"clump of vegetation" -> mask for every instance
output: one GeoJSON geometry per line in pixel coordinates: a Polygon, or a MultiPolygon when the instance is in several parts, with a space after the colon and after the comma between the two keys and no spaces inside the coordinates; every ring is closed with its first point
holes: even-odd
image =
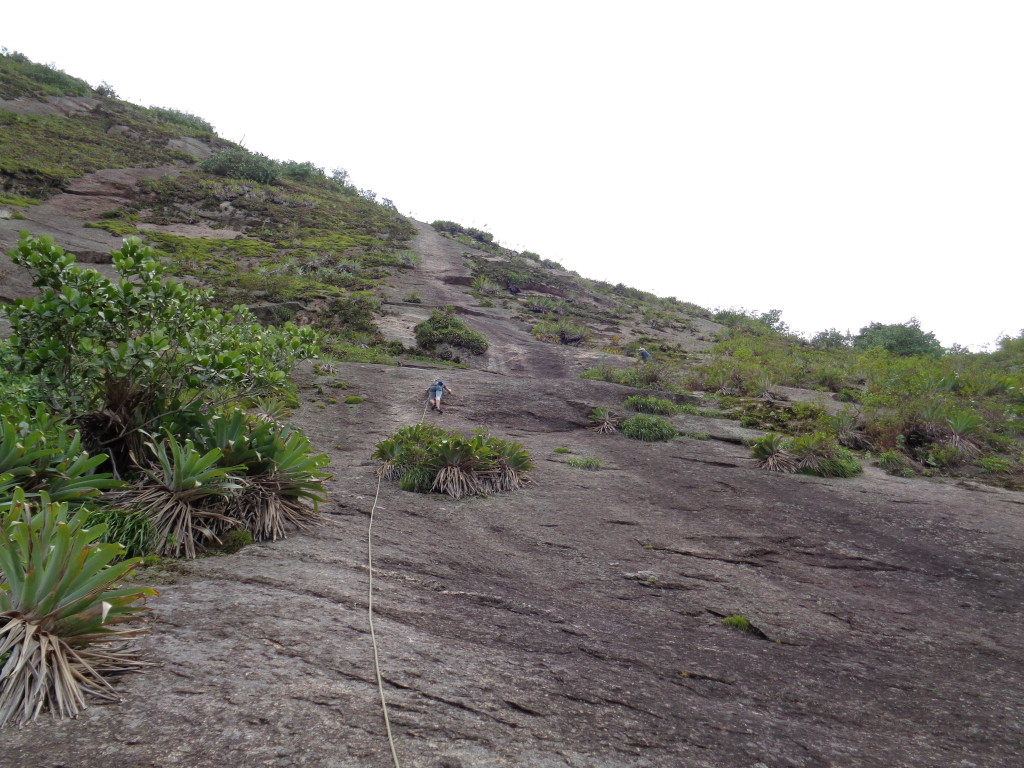
{"type": "Polygon", "coordinates": [[[861,465],[849,450],[838,445],[835,439],[823,433],[819,432],[795,437],[790,440],[788,449],[797,459],[798,471],[805,474],[827,477],[849,478],[861,473],[862,469],[861,465]]]}
{"type": "Polygon", "coordinates": [[[207,135],[215,133],[214,127],[208,121],[194,114],[172,108],[150,106],[149,112],[163,120],[186,128],[194,135],[207,135]]]}
{"type": "Polygon", "coordinates": [[[535,337],[541,340],[559,343],[574,346],[580,345],[590,337],[590,330],[585,326],[565,318],[555,318],[550,320],[545,320],[535,325],[532,332],[535,337]]]}
{"type": "Polygon", "coordinates": [[[601,460],[593,457],[575,457],[568,459],[567,464],[573,467],[588,470],[596,470],[601,468],[602,464],[601,460]]]}
{"type": "Polygon", "coordinates": [[[793,437],[770,433],[752,443],[751,449],[756,466],[769,470],[788,473],[797,472],[824,477],[850,477],[862,473],[862,467],[851,451],[838,445],[833,437],[821,432],[793,437]]]}
{"type": "Polygon", "coordinates": [[[146,587],[118,587],[139,559],[119,559],[125,552],[120,545],[97,542],[104,526],[86,526],[87,511],[69,514],[68,505],[54,503],[44,493],[35,503],[27,500],[25,492],[17,487],[8,501],[0,504],[0,643],[0,727],[10,723],[22,725],[35,719],[45,709],[57,717],[74,717],[85,707],[87,695],[114,701],[118,698],[108,678],[142,666],[135,649],[126,642],[142,630],[135,625],[141,607],[137,602],[157,592],[146,587]]]}
{"type": "Polygon", "coordinates": [[[670,401],[650,396],[633,395],[626,398],[623,403],[623,406],[631,410],[642,413],[665,415],[671,415],[678,412],[678,406],[674,403],[670,401]]]}
{"type": "Polygon", "coordinates": [[[721,624],[732,629],[750,634],[761,639],[768,639],[764,632],[757,627],[746,617],[740,614],[734,614],[721,619],[721,624]]]}
{"type": "Polygon", "coordinates": [[[658,363],[649,363],[627,368],[619,368],[603,363],[580,374],[580,378],[606,381],[632,387],[644,389],[658,389],[672,392],[679,390],[678,381],[678,372],[672,367],[658,363]]]}
{"type": "Polygon", "coordinates": [[[466,349],[479,356],[488,350],[488,341],[484,335],[471,329],[456,315],[454,307],[450,306],[433,310],[429,319],[416,325],[414,330],[418,344],[424,349],[433,350],[440,344],[466,349]]]}
{"type": "Polygon", "coordinates": [[[553,450],[553,452],[561,454],[568,454],[573,452],[569,448],[561,446],[556,446],[553,450]]]}
{"type": "Polygon", "coordinates": [[[317,335],[309,328],[264,329],[241,307],[231,315],[203,305],[208,294],[161,277],[162,268],[135,239],[112,256],[121,279],[115,282],[80,266],[47,238],[36,240],[25,235],[11,259],[32,271],[43,293],[4,310],[15,334],[0,345],[0,355],[15,379],[31,386],[9,390],[21,403],[0,412],[0,444],[12,447],[0,461],[0,475],[7,469],[26,492],[48,491],[52,500],[89,505],[91,518],[108,523],[108,532],[135,554],[159,553],[190,556],[233,528],[246,528],[259,540],[281,536],[285,525],[301,526],[315,517],[317,501],[321,500],[326,456],[312,456],[308,440],[279,423],[282,409],[264,395],[289,394],[286,372],[296,360],[316,352],[317,335]],[[256,406],[252,414],[226,404],[243,398],[256,406]],[[41,476],[36,471],[51,462],[54,467],[41,476]],[[101,464],[110,472],[96,474],[101,464]]]}
{"type": "Polygon", "coordinates": [[[151,516],[146,509],[127,509],[98,500],[97,505],[88,507],[88,516],[84,527],[89,528],[95,525],[103,525],[105,530],[101,537],[104,542],[121,544],[125,551],[125,556],[131,558],[148,556],[156,551],[158,542],[157,533],[151,516]]]}
{"type": "Polygon", "coordinates": [[[609,409],[604,407],[599,406],[594,408],[589,415],[591,423],[590,429],[602,434],[609,434],[617,432],[619,428],[620,417],[609,409]]]}
{"type": "Polygon", "coordinates": [[[296,360],[316,352],[317,336],[312,329],[286,325],[278,329],[263,329],[243,306],[228,314],[208,307],[209,293],[190,289],[175,280],[162,280],[163,268],[137,239],[130,239],[112,258],[120,280],[109,280],[96,271],[80,267],[48,238],[33,239],[25,233],[10,258],[17,264],[31,270],[43,292],[39,298],[20,300],[5,310],[14,334],[6,342],[17,372],[37,379],[40,390],[81,429],[86,447],[105,445],[117,472],[131,463],[130,455],[142,456],[142,429],[152,429],[164,415],[194,406],[201,409],[219,398],[257,397],[287,390],[286,372],[296,360]]]}
{"type": "Polygon", "coordinates": [[[360,396],[353,395],[345,397],[344,402],[346,404],[353,405],[358,404],[364,402],[365,398],[360,396]]]}
{"type": "Polygon", "coordinates": [[[371,457],[381,462],[377,472],[383,479],[398,480],[401,490],[447,494],[455,498],[516,490],[527,485],[530,481],[527,475],[533,466],[529,453],[519,444],[492,437],[480,430],[471,439],[426,423],[399,429],[393,436],[377,444],[371,457]]]}
{"type": "Polygon", "coordinates": [[[216,175],[234,179],[245,179],[265,184],[273,184],[277,182],[281,173],[281,167],[279,163],[264,155],[251,152],[241,147],[225,149],[210,157],[200,163],[200,168],[205,171],[216,175]]]}
{"type": "Polygon", "coordinates": [[[943,354],[943,349],[933,333],[922,331],[918,319],[912,318],[904,324],[883,324],[875,322],[863,328],[852,340],[854,346],[862,349],[881,348],[900,356],[923,356],[937,358],[943,354]]]}
{"type": "Polygon", "coordinates": [[[221,538],[219,550],[225,554],[233,554],[250,545],[254,542],[254,538],[248,530],[242,529],[234,529],[226,532],[221,538]]]}
{"type": "Polygon", "coordinates": [[[668,420],[658,416],[638,414],[622,422],[620,429],[627,438],[648,442],[669,441],[678,436],[678,432],[668,420]]]}
{"type": "Polygon", "coordinates": [[[880,468],[891,474],[897,474],[902,475],[910,471],[906,457],[897,450],[890,449],[879,454],[877,458],[877,463],[880,468]]]}
{"type": "Polygon", "coordinates": [[[466,238],[471,242],[475,241],[480,244],[487,245],[494,242],[494,237],[492,234],[476,228],[470,227],[465,227],[453,221],[437,220],[430,224],[436,231],[448,234],[453,236],[457,239],[462,238],[466,238]]]}
{"type": "Polygon", "coordinates": [[[50,65],[35,63],[22,53],[3,49],[0,58],[0,72],[2,76],[3,93],[6,98],[41,95],[86,97],[93,95],[93,90],[86,81],[72,76],[50,65]]]}
{"type": "Polygon", "coordinates": [[[799,467],[799,462],[797,458],[789,449],[789,441],[787,437],[776,433],[770,433],[754,441],[751,447],[753,457],[755,461],[755,466],[771,471],[787,473],[796,472],[799,467]]]}

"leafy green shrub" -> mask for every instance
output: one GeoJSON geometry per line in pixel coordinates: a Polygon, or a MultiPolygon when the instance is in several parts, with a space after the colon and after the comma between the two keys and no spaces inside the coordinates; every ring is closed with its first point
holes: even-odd
{"type": "Polygon", "coordinates": [[[443,220],[435,220],[431,225],[435,230],[453,235],[457,237],[462,236],[468,238],[471,242],[474,241],[484,244],[488,244],[492,243],[494,238],[492,234],[472,227],[465,227],[455,222],[443,220]]]}
{"type": "Polygon", "coordinates": [[[370,291],[355,291],[344,296],[330,299],[327,307],[329,315],[334,323],[349,332],[377,333],[375,318],[381,307],[381,300],[370,291]]]}
{"type": "Polygon", "coordinates": [[[957,446],[950,444],[932,446],[925,458],[925,462],[940,469],[950,469],[961,465],[968,456],[957,446]]]}
{"type": "Polygon", "coordinates": [[[228,148],[204,160],[200,164],[201,170],[216,175],[229,178],[249,180],[264,184],[273,184],[278,181],[281,171],[280,165],[275,161],[259,153],[254,153],[242,148],[228,148]]]}
{"type": "Polygon", "coordinates": [[[591,457],[581,458],[574,457],[567,460],[567,464],[573,467],[588,470],[596,470],[601,468],[602,463],[599,459],[591,457]]]}
{"type": "Polygon", "coordinates": [[[460,347],[478,355],[487,351],[488,343],[484,335],[472,330],[456,315],[453,306],[433,310],[429,319],[418,324],[414,328],[418,344],[426,350],[433,350],[438,344],[447,344],[454,347],[460,347]]]}
{"type": "Polygon", "coordinates": [[[731,416],[724,411],[712,408],[704,408],[688,403],[682,403],[680,404],[674,404],[675,413],[700,416],[708,418],[731,418],[731,416]]]}
{"type": "Polygon", "coordinates": [[[556,446],[553,450],[553,452],[563,454],[573,453],[569,448],[561,446],[556,446]]]}
{"type": "Polygon", "coordinates": [[[943,351],[941,344],[932,332],[924,332],[916,318],[912,318],[905,323],[888,325],[874,322],[862,329],[853,339],[854,346],[865,349],[881,347],[896,355],[905,356],[920,355],[930,357],[942,356],[943,351]]]}
{"type": "Polygon", "coordinates": [[[348,396],[344,399],[344,403],[349,405],[358,404],[364,402],[365,398],[360,396],[350,395],[352,396],[348,396]]]}
{"type": "Polygon", "coordinates": [[[622,422],[621,431],[627,438],[649,442],[670,440],[678,436],[678,432],[669,421],[661,417],[642,414],[638,414],[622,422]]]}
{"type": "Polygon", "coordinates": [[[161,277],[164,268],[155,261],[155,252],[130,237],[112,259],[121,279],[112,281],[94,270],[74,265],[74,257],[55,246],[50,238],[33,239],[24,233],[11,259],[30,270],[43,293],[39,298],[18,300],[13,307],[0,307],[10,320],[13,335],[7,342],[15,373],[32,376],[60,409],[74,414],[75,425],[82,431],[84,446],[103,445],[115,467],[126,468],[145,453],[139,430],[148,429],[166,413],[179,410],[189,401],[203,406],[216,400],[275,394],[287,390],[286,372],[297,359],[316,353],[317,334],[311,329],[289,325],[271,329],[261,327],[244,306],[227,313],[206,306],[212,295],[161,277]]]}
{"type": "Polygon", "coordinates": [[[642,413],[666,415],[671,415],[678,412],[676,404],[670,401],[650,396],[633,395],[626,398],[623,403],[623,406],[631,410],[642,413]]]}
{"type": "Polygon", "coordinates": [[[377,444],[372,457],[381,462],[377,472],[383,479],[398,479],[400,488],[407,491],[444,493],[454,498],[515,490],[531,482],[526,476],[533,464],[528,452],[520,445],[479,432],[470,440],[455,432],[447,432],[432,425],[420,424],[398,430],[393,436],[377,444]]]}
{"type": "Polygon", "coordinates": [[[285,161],[280,164],[281,172],[285,177],[294,179],[300,181],[309,181],[322,180],[326,179],[325,170],[308,161],[303,162],[289,161],[285,161]]]}
{"type": "Polygon", "coordinates": [[[214,126],[204,119],[193,114],[176,109],[151,106],[148,111],[164,121],[185,127],[198,134],[215,134],[214,126]]]}
{"type": "Polygon", "coordinates": [[[110,564],[125,552],[120,545],[95,543],[104,526],[86,527],[86,511],[69,516],[67,505],[52,503],[44,494],[36,505],[28,502],[22,489],[17,489],[11,501],[0,505],[0,614],[3,618],[0,639],[0,724],[26,724],[47,708],[55,717],[74,717],[86,706],[86,695],[117,701],[117,696],[107,677],[139,668],[136,650],[124,643],[141,630],[127,626],[138,619],[136,601],[157,593],[152,588],[115,586],[140,562],[136,558],[110,564]]]}
{"type": "Polygon", "coordinates": [[[819,422],[824,416],[824,410],[819,406],[809,403],[801,403],[783,404],[777,401],[769,402],[761,400],[755,400],[739,403],[735,406],[740,415],[740,424],[747,428],[794,433],[807,432],[817,427],[819,422]]]}

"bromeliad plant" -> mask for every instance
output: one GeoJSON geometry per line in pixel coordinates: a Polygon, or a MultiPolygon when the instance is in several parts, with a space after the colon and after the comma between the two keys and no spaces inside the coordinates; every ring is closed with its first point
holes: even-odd
{"type": "Polygon", "coordinates": [[[593,408],[589,416],[591,423],[590,429],[602,434],[610,434],[618,431],[619,417],[609,409],[601,406],[593,408]]]}
{"type": "Polygon", "coordinates": [[[180,443],[170,434],[161,443],[147,445],[157,461],[157,466],[145,471],[145,479],[123,494],[123,501],[129,507],[146,510],[156,530],[157,554],[195,558],[197,543],[219,542],[218,534],[237,526],[237,520],[224,513],[224,498],[242,486],[232,472],[241,468],[236,466],[224,467],[216,465],[223,452],[215,448],[201,455],[190,440],[180,443]]]}
{"type": "Polygon", "coordinates": [[[799,467],[798,459],[789,449],[790,438],[777,433],[770,433],[756,440],[751,445],[752,454],[755,461],[755,466],[771,471],[790,473],[796,472],[799,467]]]}
{"type": "Polygon", "coordinates": [[[240,491],[229,498],[224,512],[251,534],[255,541],[274,541],[285,536],[289,528],[303,529],[320,519],[318,503],[325,500],[323,482],[331,476],[321,470],[330,462],[325,454],[312,454],[309,440],[296,431],[284,429],[268,429],[263,425],[253,431],[249,441],[259,458],[255,463],[243,463],[244,474],[239,475],[240,491]]]}
{"type": "Polygon", "coordinates": [[[46,709],[58,717],[74,717],[86,706],[87,695],[115,701],[117,697],[108,677],[138,668],[144,664],[128,641],[142,630],[135,624],[142,609],[138,601],[157,592],[145,587],[117,587],[118,583],[137,565],[138,559],[114,561],[124,553],[121,545],[96,543],[105,530],[103,525],[87,527],[85,510],[69,516],[68,505],[54,503],[43,493],[37,505],[29,500],[22,489],[15,489],[11,501],[0,505],[0,633],[0,725],[29,723],[46,709]]]}
{"type": "Polygon", "coordinates": [[[381,462],[376,472],[383,479],[399,479],[400,488],[407,491],[444,493],[455,498],[516,490],[530,484],[526,474],[534,467],[529,454],[521,445],[479,432],[470,440],[455,432],[447,432],[433,425],[420,424],[398,430],[394,435],[377,444],[371,457],[381,462]]]}

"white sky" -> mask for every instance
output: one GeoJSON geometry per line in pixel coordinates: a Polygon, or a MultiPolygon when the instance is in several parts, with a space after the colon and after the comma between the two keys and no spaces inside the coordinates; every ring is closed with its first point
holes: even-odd
{"type": "Polygon", "coordinates": [[[506,246],[531,249],[583,274],[712,307],[779,308],[791,328],[808,334],[830,327],[856,332],[869,322],[898,323],[915,316],[945,344],[985,345],[1024,329],[1021,309],[1024,191],[1024,2],[765,0],[631,2],[357,2],[88,2],[62,0],[4,6],[0,44],[96,84],[107,80],[123,99],[192,112],[211,122],[221,135],[272,157],[346,168],[357,186],[373,189],[419,220],[450,219],[489,230],[506,246]]]}

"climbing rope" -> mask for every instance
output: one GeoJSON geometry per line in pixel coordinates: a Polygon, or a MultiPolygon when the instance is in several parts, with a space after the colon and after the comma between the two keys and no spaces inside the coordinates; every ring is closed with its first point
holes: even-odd
{"type": "MultiPolygon", "coordinates": [[[[368,588],[368,618],[373,654],[375,672],[386,730],[393,763],[395,768],[400,768],[399,761],[391,728],[380,666],[378,649],[373,618],[373,560],[372,537],[374,514],[377,506],[382,480],[382,475],[378,474],[378,481],[374,501],[370,512],[367,536],[368,588]]],[[[420,424],[425,417],[429,403],[429,399],[424,405],[419,422],[420,424]]]]}
{"type": "Polygon", "coordinates": [[[400,768],[399,762],[392,733],[384,691],[377,644],[373,619],[373,576],[372,533],[374,516],[382,480],[382,476],[378,475],[377,489],[370,515],[367,538],[369,586],[368,591],[368,619],[373,651],[373,657],[376,677],[387,735],[393,761],[395,768],[400,768]]]}

